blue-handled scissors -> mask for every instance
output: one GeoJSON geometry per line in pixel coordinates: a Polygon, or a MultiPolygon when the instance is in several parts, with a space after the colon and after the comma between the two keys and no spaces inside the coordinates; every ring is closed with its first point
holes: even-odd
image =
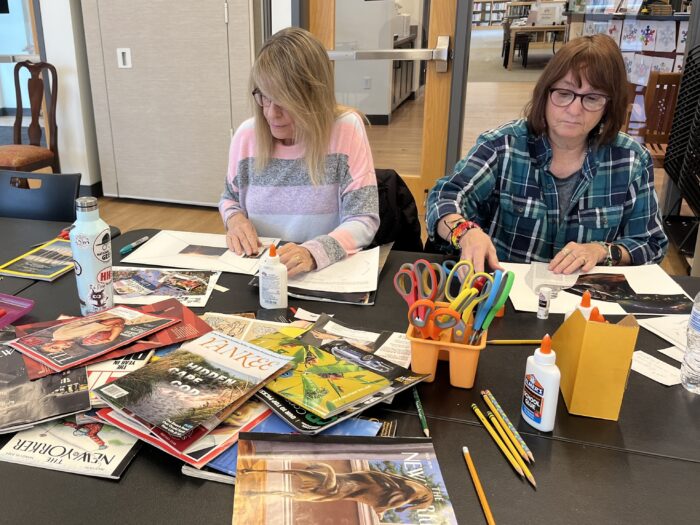
{"type": "Polygon", "coordinates": [[[473,328],[475,332],[480,330],[483,322],[492,306],[497,298],[497,291],[499,290],[503,276],[503,271],[497,269],[494,273],[492,284],[487,281],[482,292],[487,288],[488,298],[478,306],[474,321],[473,328]]]}
{"type": "Polygon", "coordinates": [[[484,330],[487,330],[497,313],[504,305],[512,288],[514,280],[514,276],[513,272],[507,271],[502,274],[497,286],[495,280],[491,295],[493,299],[487,310],[486,303],[484,305],[485,315],[479,319],[479,325],[475,319],[474,330],[470,339],[470,344],[475,344],[480,338],[484,330]]]}
{"type": "MultiPolygon", "coordinates": [[[[466,342],[467,327],[474,309],[483,301],[489,297],[492,284],[492,279],[490,275],[487,275],[488,278],[484,287],[480,289],[473,287],[467,289],[463,289],[459,296],[450,304],[451,308],[457,311],[461,314],[461,321],[453,329],[453,341],[457,343],[462,343],[466,342]]],[[[472,282],[476,279],[473,276],[472,282]]]]}
{"type": "Polygon", "coordinates": [[[424,299],[416,301],[410,309],[408,315],[409,323],[414,326],[421,336],[421,337],[430,339],[439,340],[441,332],[457,325],[461,320],[460,314],[450,308],[442,307],[438,307],[433,301],[424,299]]]}

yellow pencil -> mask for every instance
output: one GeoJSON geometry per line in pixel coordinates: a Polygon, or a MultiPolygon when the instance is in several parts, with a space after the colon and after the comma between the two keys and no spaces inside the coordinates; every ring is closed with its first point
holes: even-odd
{"type": "Polygon", "coordinates": [[[511,436],[515,438],[533,463],[535,463],[534,456],[529,448],[513,425],[508,417],[503,410],[493,394],[488,390],[484,390],[481,394],[486,396],[492,403],[492,405],[488,405],[493,409],[495,406],[495,413],[499,415],[499,420],[501,423],[505,423],[506,427],[509,429],[511,436]]]}
{"type": "Polygon", "coordinates": [[[493,439],[516,471],[521,476],[525,475],[515,459],[506,447],[501,439],[492,427],[484,415],[475,403],[471,403],[471,407],[493,439]]]}
{"type": "Polygon", "coordinates": [[[522,458],[529,463],[531,461],[530,458],[520,443],[506,423],[503,419],[498,410],[492,401],[488,391],[481,391],[481,394],[485,402],[491,410],[503,429],[504,430],[522,458]]]}
{"type": "Polygon", "coordinates": [[[506,434],[500,424],[491,411],[487,411],[487,416],[492,425],[498,433],[521,468],[529,482],[536,488],[537,486],[534,477],[506,434]]]}
{"type": "Polygon", "coordinates": [[[486,343],[493,345],[537,345],[541,343],[541,339],[514,339],[510,340],[502,339],[495,339],[491,340],[487,340],[486,343]]]}
{"type": "Polygon", "coordinates": [[[488,524],[491,525],[496,525],[489,505],[479,479],[475,466],[472,461],[468,448],[466,445],[463,449],[463,454],[466,462],[482,508],[488,524]]]}

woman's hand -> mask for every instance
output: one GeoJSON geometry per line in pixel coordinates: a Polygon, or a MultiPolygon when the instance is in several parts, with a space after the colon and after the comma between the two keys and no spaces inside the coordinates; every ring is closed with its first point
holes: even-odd
{"type": "Polygon", "coordinates": [[[237,213],[228,219],[227,224],[227,232],[226,237],[228,248],[238,255],[255,255],[259,252],[260,242],[255,228],[252,222],[242,213],[237,213]]]}
{"type": "Polygon", "coordinates": [[[495,247],[489,236],[484,231],[479,228],[473,228],[466,232],[461,238],[459,242],[461,249],[461,259],[468,260],[473,263],[475,272],[484,272],[486,262],[492,270],[503,270],[503,267],[499,263],[495,247]]]}
{"type": "Polygon", "coordinates": [[[277,252],[280,258],[280,262],[287,267],[289,277],[314,270],[316,267],[316,263],[309,250],[299,245],[292,243],[287,243],[279,248],[277,252]]]}
{"type": "Polygon", "coordinates": [[[581,244],[573,242],[569,242],[550,262],[548,267],[553,273],[570,274],[578,271],[585,272],[589,271],[607,256],[607,249],[599,243],[589,243],[581,244]]]}

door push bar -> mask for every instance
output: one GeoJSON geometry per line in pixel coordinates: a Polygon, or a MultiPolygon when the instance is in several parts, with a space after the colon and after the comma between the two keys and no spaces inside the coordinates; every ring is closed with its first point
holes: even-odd
{"type": "Polygon", "coordinates": [[[424,60],[436,62],[436,72],[443,73],[447,71],[448,60],[450,57],[449,42],[451,37],[444,35],[438,37],[436,49],[398,49],[376,50],[329,50],[328,53],[330,59],[334,61],[373,60],[424,60]]]}

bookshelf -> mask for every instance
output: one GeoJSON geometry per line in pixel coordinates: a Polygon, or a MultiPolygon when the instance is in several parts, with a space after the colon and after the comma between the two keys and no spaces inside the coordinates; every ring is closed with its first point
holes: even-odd
{"type": "Polygon", "coordinates": [[[508,2],[501,0],[475,0],[473,5],[472,28],[486,28],[500,24],[505,14],[508,2]]]}

